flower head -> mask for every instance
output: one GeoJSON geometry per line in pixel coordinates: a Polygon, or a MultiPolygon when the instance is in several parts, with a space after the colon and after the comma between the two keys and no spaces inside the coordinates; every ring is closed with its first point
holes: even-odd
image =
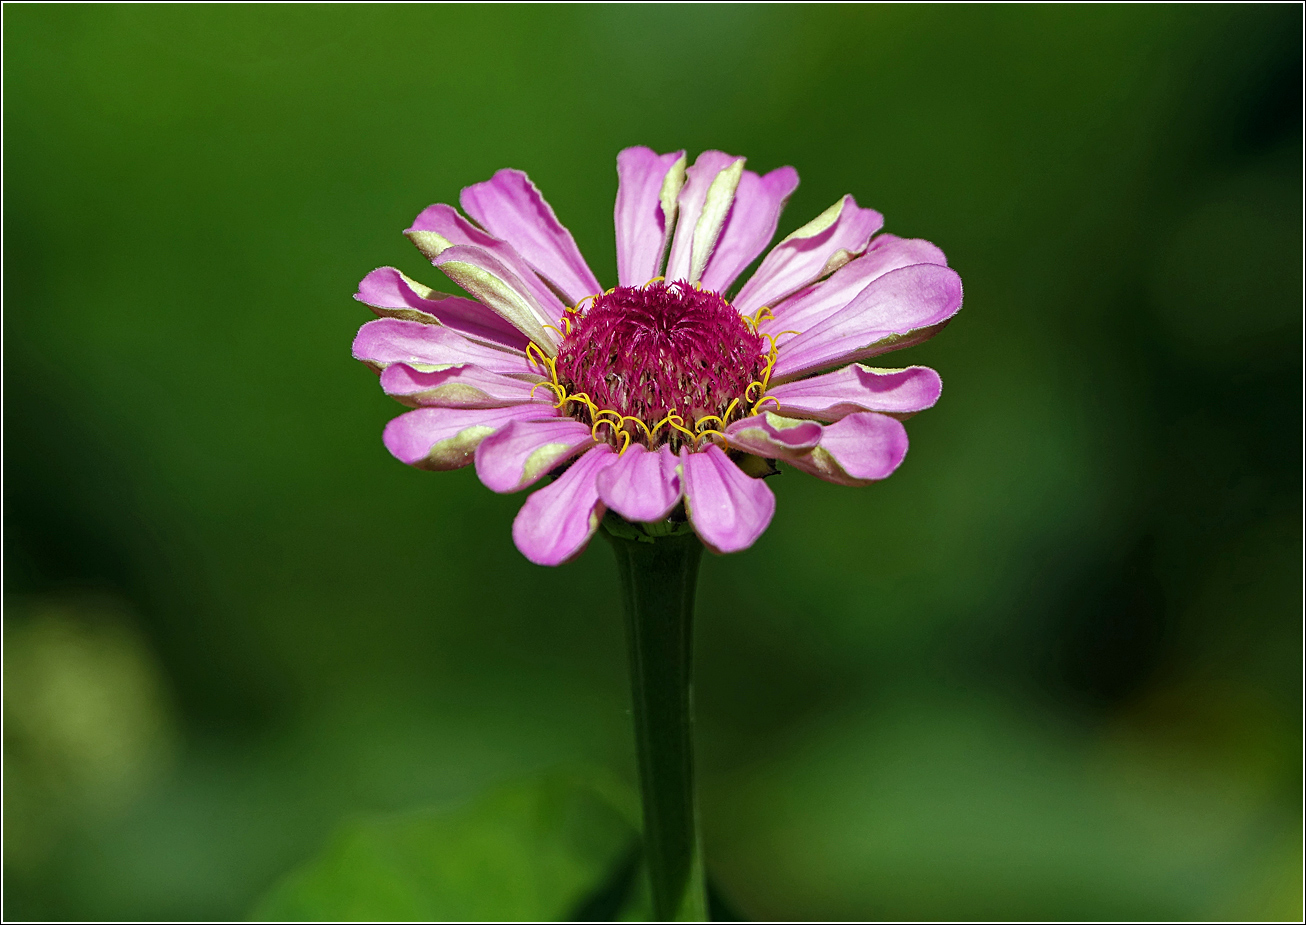
{"type": "Polygon", "coordinates": [[[399,460],[425,469],[451,469],[474,462],[482,482],[499,493],[521,490],[552,473],[558,479],[529,496],[512,529],[518,548],[536,564],[557,565],[582,552],[608,509],[635,524],[686,520],[709,548],[726,553],[749,547],[769,524],[776,501],[760,475],[777,459],[838,484],[861,485],[891,475],[906,454],[907,438],[901,419],[936,403],[942,383],[929,368],[879,369],[855,362],[919,342],[935,334],[961,308],[962,284],[938,247],[881,233],[883,217],[846,196],[775,246],[736,294],[726,297],[739,275],[769,244],[798,175],[788,166],[761,176],[743,169],[744,159],[708,150],[688,170],[683,152],[662,155],[638,146],[619,153],[616,210],[618,286],[604,290],[553,211],[524,173],[507,169],[463,191],[460,204],[475,223],[443,203],[426,208],[405,233],[433,263],[474,298],[438,294],[388,266],[366,275],[356,296],[382,317],[361,327],[353,355],[380,372],[383,390],[416,409],[389,421],[383,441],[399,460]]]}

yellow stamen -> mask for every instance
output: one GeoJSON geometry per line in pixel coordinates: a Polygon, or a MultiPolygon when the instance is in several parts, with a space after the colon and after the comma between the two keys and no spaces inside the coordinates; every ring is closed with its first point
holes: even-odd
{"type": "Polygon", "coordinates": [[[601,421],[608,424],[614,428],[614,430],[623,426],[623,418],[621,414],[611,409],[603,409],[598,411],[593,414],[596,421],[601,421]]]}
{"type": "Polygon", "coordinates": [[[696,439],[696,434],[684,427],[684,419],[673,409],[665,417],[654,426],[653,430],[655,431],[661,428],[665,424],[683,433],[692,439],[696,439]]]}
{"type": "Polygon", "coordinates": [[[534,362],[547,369],[549,366],[548,357],[540,347],[532,341],[528,343],[525,352],[528,361],[534,362]],[[535,359],[532,354],[532,350],[538,355],[538,359],[535,359]]]}
{"type": "Polygon", "coordinates": [[[546,387],[552,390],[557,401],[553,406],[555,408],[561,408],[565,401],[565,392],[560,385],[552,382],[538,382],[533,385],[529,397],[533,399],[535,390],[540,387],[546,387]]]}
{"type": "Polygon", "coordinates": [[[578,402],[584,404],[591,415],[592,419],[596,419],[599,414],[597,407],[587,393],[580,392],[569,395],[565,400],[569,402],[578,402]]]}

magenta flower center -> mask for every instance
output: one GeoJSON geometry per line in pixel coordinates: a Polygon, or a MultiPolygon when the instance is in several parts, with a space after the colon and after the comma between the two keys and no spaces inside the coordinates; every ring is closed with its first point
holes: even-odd
{"type": "MultiPolygon", "coordinates": [[[[639,419],[662,442],[680,432],[658,424],[673,413],[690,426],[707,416],[736,417],[747,403],[749,384],[761,379],[767,361],[763,341],[721,295],[682,282],[655,281],[642,287],[619,287],[594,299],[561,342],[556,358],[557,379],[569,394],[585,393],[596,408],[639,419]]],[[[573,405],[573,412],[585,420],[590,416],[589,409],[573,405]]]]}

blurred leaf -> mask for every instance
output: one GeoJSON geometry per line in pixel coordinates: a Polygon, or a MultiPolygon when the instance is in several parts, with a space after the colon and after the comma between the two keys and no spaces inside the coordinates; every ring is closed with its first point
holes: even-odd
{"type": "Polygon", "coordinates": [[[136,629],[130,608],[114,597],[94,595],[6,597],[4,635],[4,831],[6,868],[30,871],[44,862],[66,832],[112,818],[128,809],[171,764],[175,742],[174,719],[166,685],[148,645],[136,629]]]}
{"type": "Polygon", "coordinates": [[[638,832],[632,824],[633,799],[614,784],[574,774],[559,774],[507,784],[464,806],[448,810],[423,811],[346,823],[339,828],[321,855],[287,877],[254,909],[254,918],[272,920],[569,920],[591,895],[620,882],[638,832]]]}

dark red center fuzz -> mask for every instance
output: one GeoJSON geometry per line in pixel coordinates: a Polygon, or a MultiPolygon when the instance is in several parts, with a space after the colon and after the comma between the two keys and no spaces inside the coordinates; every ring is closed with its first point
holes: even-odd
{"type": "MultiPolygon", "coordinates": [[[[595,298],[560,345],[556,359],[557,378],[570,394],[586,393],[598,410],[607,409],[642,420],[651,430],[674,410],[691,430],[695,421],[707,415],[724,416],[735,398],[744,406],[747,386],[761,377],[765,364],[764,339],[752,331],[729,303],[715,292],[697,289],[688,283],[655,281],[642,287],[621,287],[595,298]]],[[[572,411],[587,419],[589,413],[573,403],[572,411]]],[[[659,443],[669,435],[664,427],[659,443]]]]}

